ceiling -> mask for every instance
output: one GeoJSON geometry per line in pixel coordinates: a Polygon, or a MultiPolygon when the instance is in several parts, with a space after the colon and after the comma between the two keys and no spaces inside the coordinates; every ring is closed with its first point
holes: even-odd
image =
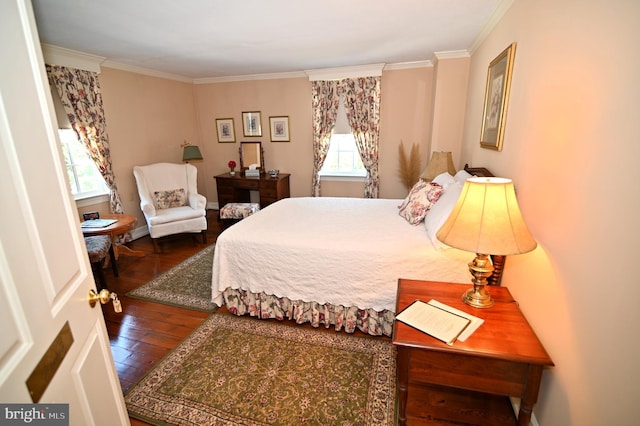
{"type": "Polygon", "coordinates": [[[55,0],[32,0],[41,42],[103,57],[109,62],[194,79],[299,72],[306,70],[385,63],[392,64],[432,60],[434,52],[468,50],[505,0],[203,0],[55,0]]]}

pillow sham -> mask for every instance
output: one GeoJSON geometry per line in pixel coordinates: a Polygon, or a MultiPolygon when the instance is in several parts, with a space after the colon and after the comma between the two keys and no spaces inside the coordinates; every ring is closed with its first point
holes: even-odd
{"type": "Polygon", "coordinates": [[[180,188],[181,189],[170,190],[156,191],[154,192],[155,204],[157,209],[164,209],[178,207],[187,205],[187,201],[186,194],[184,189],[180,188]]]}
{"type": "Polygon", "coordinates": [[[438,200],[429,211],[425,218],[425,225],[428,237],[432,244],[437,249],[441,249],[450,248],[448,246],[437,239],[436,234],[450,215],[461,193],[464,183],[458,182],[448,186],[446,190],[441,194],[438,200]]]}
{"type": "Polygon", "coordinates": [[[411,224],[416,225],[422,221],[429,210],[438,199],[443,191],[442,186],[436,183],[430,182],[425,182],[421,180],[412,187],[410,192],[403,202],[399,207],[399,214],[411,224]]]}

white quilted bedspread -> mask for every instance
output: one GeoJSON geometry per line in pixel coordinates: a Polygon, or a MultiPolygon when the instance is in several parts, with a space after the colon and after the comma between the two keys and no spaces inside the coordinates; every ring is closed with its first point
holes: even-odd
{"type": "Polygon", "coordinates": [[[348,198],[284,198],[223,231],[217,239],[214,255],[212,285],[212,300],[219,306],[223,305],[222,293],[227,287],[292,299],[366,308],[394,310],[398,278],[423,279],[452,282],[471,283],[467,264],[475,254],[454,249],[436,250],[428,239],[424,224],[411,225],[397,213],[402,200],[348,198]]]}

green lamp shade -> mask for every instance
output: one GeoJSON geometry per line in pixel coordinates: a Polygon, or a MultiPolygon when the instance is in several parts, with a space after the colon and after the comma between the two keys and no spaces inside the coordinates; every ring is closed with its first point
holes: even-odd
{"type": "Polygon", "coordinates": [[[189,145],[184,147],[183,152],[183,156],[182,161],[197,160],[202,160],[203,158],[198,146],[193,145],[189,145]]]}

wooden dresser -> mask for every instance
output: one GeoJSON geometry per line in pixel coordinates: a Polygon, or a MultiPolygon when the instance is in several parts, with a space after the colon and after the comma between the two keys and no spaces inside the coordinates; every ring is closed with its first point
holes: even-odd
{"type": "Polygon", "coordinates": [[[240,171],[233,176],[228,173],[215,176],[219,207],[223,207],[226,203],[241,202],[250,202],[250,191],[259,191],[260,207],[263,208],[274,202],[284,198],[290,197],[290,174],[281,173],[276,177],[272,177],[267,174],[263,174],[259,177],[245,177],[240,171]]]}

